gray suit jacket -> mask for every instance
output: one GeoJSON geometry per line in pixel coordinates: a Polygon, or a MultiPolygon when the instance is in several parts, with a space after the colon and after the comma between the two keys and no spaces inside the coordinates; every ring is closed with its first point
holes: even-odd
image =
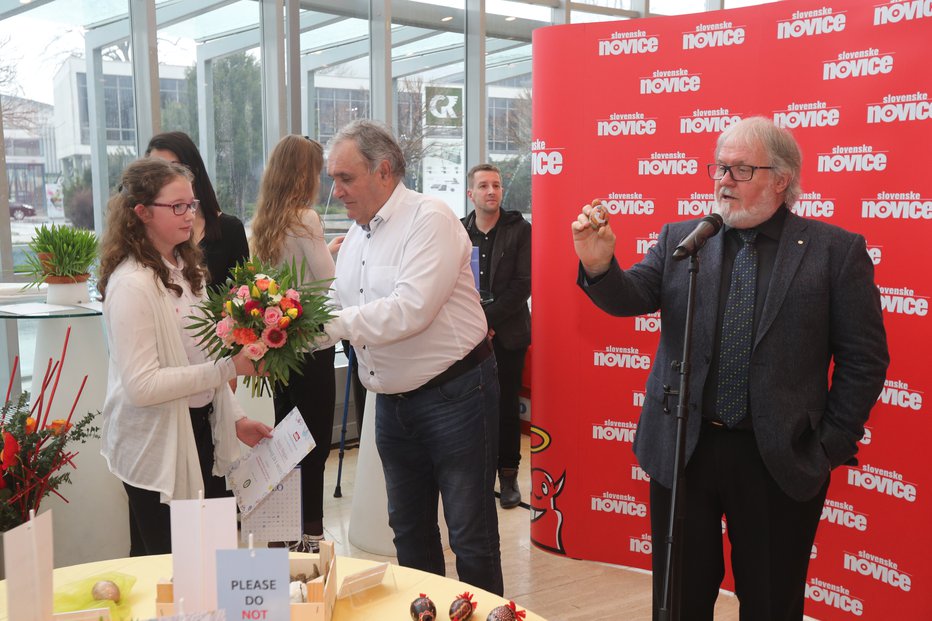
{"type": "MultiPolygon", "coordinates": [[[[751,355],[749,385],[751,415],[757,445],[767,469],[785,493],[800,501],[814,497],[834,468],[853,459],[871,409],[882,389],[889,360],[879,298],[864,238],[835,226],[788,213],[781,236],[770,283],[751,355]]],[[[581,267],[579,285],[600,308],[613,315],[630,316],[661,310],[662,326],[660,342],[647,383],[645,400],[633,447],[642,467],[657,483],[672,487],[676,415],[663,413],[663,385],[679,387],[679,377],[670,364],[682,357],[689,260],[674,262],[671,256],[678,242],[696,227],[696,220],[664,225],[658,241],[641,262],[624,272],[614,260],[610,271],[593,285],[587,285],[581,267]]],[[[710,239],[699,255],[701,260],[696,293],[686,451],[687,463],[699,439],[703,388],[712,358],[724,242],[721,234],[710,239]]],[[[670,410],[675,413],[676,397],[670,399],[670,410]]]]}

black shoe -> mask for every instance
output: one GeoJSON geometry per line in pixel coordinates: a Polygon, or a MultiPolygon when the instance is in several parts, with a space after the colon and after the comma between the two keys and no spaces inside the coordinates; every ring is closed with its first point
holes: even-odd
{"type": "Polygon", "coordinates": [[[521,501],[521,495],[517,480],[517,468],[503,468],[499,470],[500,492],[500,506],[504,509],[508,509],[513,508],[519,505],[521,501]]]}
{"type": "Polygon", "coordinates": [[[312,553],[319,553],[319,545],[320,541],[324,540],[324,535],[315,535],[303,534],[301,540],[289,544],[289,550],[293,552],[312,553]]]}

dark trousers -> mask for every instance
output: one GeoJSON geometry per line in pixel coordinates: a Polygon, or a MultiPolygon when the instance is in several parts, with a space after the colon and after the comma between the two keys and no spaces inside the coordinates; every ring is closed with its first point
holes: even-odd
{"type": "MultiPolygon", "coordinates": [[[[140,556],[154,554],[171,553],[170,510],[169,506],[160,502],[160,493],[135,487],[124,483],[129,502],[130,547],[130,556],[140,556]]],[[[232,492],[226,489],[225,478],[211,475],[214,459],[214,448],[209,416],[213,406],[207,406],[190,410],[193,432],[199,460],[202,479],[205,483],[205,498],[216,498],[232,496],[232,492]]]]}
{"type": "MultiPolygon", "coordinates": [[[[731,560],[742,621],[785,621],[802,619],[805,583],[810,555],[828,486],[828,480],[815,497],[800,503],[785,495],[769,474],[759,454],[753,432],[729,430],[704,425],[696,449],[686,467],[684,543],[681,582],[681,618],[690,621],[712,621],[714,606],[725,571],[721,519],[724,514],[732,550],[731,560]]],[[[654,620],[661,605],[666,556],[665,540],[670,510],[670,490],[651,480],[650,490],[653,566],[654,620]]]]}
{"type": "Polygon", "coordinates": [[[498,339],[493,337],[493,345],[498,366],[498,379],[500,391],[499,422],[500,426],[498,464],[498,468],[518,468],[521,458],[520,450],[521,436],[520,405],[520,392],[522,384],[522,377],[527,348],[521,348],[516,350],[508,349],[501,345],[498,339]]]}
{"type": "Polygon", "coordinates": [[[408,398],[379,394],[376,399],[376,444],[384,470],[390,522],[399,564],[444,576],[445,563],[438,522],[438,494],[442,501],[451,547],[456,557],[458,580],[499,595],[503,594],[503,583],[496,503],[493,493],[498,435],[498,390],[494,356],[489,356],[475,368],[436,387],[421,390],[408,398]]]}
{"type": "Polygon", "coordinates": [[[302,368],[303,375],[293,374],[289,384],[274,394],[274,408],[276,425],[297,406],[316,443],[315,448],[300,462],[301,472],[303,523],[307,525],[323,519],[323,495],[325,463],[330,451],[334,421],[335,391],[334,358],[336,349],[332,347],[305,356],[302,368]]]}

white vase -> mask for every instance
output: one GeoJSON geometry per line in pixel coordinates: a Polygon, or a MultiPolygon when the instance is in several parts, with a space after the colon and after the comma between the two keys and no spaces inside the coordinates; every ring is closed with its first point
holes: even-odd
{"type": "Polygon", "coordinates": [[[47,303],[52,304],[62,304],[67,305],[90,302],[88,283],[86,280],[81,282],[72,282],[61,284],[47,284],[47,303]]]}

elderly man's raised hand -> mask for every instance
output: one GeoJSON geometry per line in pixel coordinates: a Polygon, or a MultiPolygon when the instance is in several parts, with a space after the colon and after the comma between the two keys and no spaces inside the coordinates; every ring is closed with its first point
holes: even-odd
{"type": "Polygon", "coordinates": [[[608,221],[607,213],[602,205],[600,200],[596,199],[592,203],[583,206],[579,215],[571,224],[575,251],[587,275],[593,277],[603,274],[609,269],[614,252],[616,238],[608,221]]]}

